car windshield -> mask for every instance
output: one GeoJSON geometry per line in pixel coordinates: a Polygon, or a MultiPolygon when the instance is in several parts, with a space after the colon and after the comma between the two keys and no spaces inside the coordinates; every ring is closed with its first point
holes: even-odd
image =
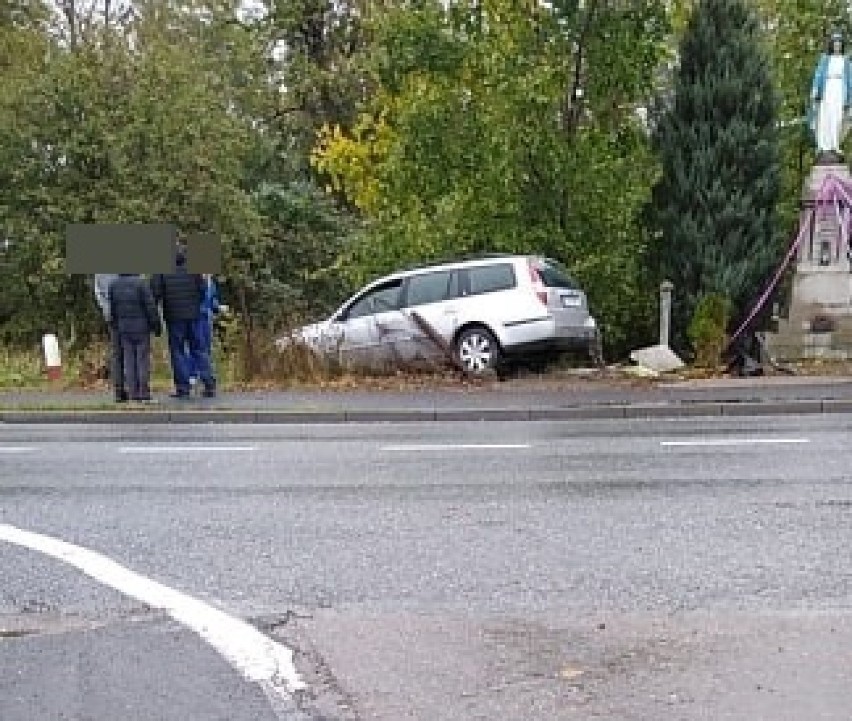
{"type": "Polygon", "coordinates": [[[540,259],[533,262],[533,266],[538,273],[543,284],[548,287],[575,290],[579,287],[576,282],[564,267],[557,261],[550,259],[540,259]]]}

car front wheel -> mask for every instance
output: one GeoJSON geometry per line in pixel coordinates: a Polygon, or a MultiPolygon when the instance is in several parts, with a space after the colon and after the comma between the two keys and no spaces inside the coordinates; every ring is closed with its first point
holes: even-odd
{"type": "Polygon", "coordinates": [[[501,358],[501,353],[499,345],[493,334],[483,327],[472,327],[463,331],[456,340],[455,348],[456,358],[459,364],[464,371],[473,375],[479,375],[498,370],[501,358]]]}

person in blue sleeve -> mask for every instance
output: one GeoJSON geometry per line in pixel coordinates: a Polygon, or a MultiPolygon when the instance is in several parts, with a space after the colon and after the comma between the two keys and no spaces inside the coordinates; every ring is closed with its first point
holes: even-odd
{"type": "MultiPolygon", "coordinates": [[[[213,357],[212,348],[213,324],[214,317],[222,311],[227,311],[227,306],[221,305],[218,285],[211,274],[204,274],[204,291],[202,298],[199,317],[196,321],[196,327],[195,331],[202,349],[210,360],[211,370],[213,357]]],[[[190,384],[193,386],[197,385],[199,378],[198,368],[193,364],[190,375],[190,384]]]]}

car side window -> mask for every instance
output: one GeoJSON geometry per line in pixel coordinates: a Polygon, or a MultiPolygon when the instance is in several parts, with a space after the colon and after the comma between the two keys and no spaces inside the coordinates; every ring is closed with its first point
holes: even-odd
{"type": "Polygon", "coordinates": [[[516,286],[516,282],[513,265],[509,264],[494,264],[469,268],[467,271],[468,291],[470,295],[494,292],[512,289],[516,286]]]}
{"type": "Polygon", "coordinates": [[[341,321],[400,309],[402,280],[394,280],[376,287],[355,301],[343,315],[341,321]]]}
{"type": "Polygon", "coordinates": [[[451,297],[449,292],[452,273],[448,271],[439,271],[410,277],[407,282],[406,301],[406,307],[423,305],[442,301],[451,297]]]}
{"type": "Polygon", "coordinates": [[[448,299],[453,299],[461,297],[463,294],[461,290],[461,279],[462,275],[460,271],[452,271],[449,283],[448,299]]]}

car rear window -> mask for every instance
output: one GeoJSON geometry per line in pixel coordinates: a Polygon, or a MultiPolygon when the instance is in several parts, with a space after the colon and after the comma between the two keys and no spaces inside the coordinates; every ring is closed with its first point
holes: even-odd
{"type": "Polygon", "coordinates": [[[578,285],[568,272],[561,264],[553,260],[548,259],[533,261],[533,266],[538,273],[544,285],[551,288],[558,288],[575,290],[578,289],[578,285]]]}
{"type": "Polygon", "coordinates": [[[494,292],[512,289],[516,284],[514,269],[511,264],[494,264],[470,268],[467,270],[468,282],[468,289],[470,294],[476,294],[494,292]]]}

